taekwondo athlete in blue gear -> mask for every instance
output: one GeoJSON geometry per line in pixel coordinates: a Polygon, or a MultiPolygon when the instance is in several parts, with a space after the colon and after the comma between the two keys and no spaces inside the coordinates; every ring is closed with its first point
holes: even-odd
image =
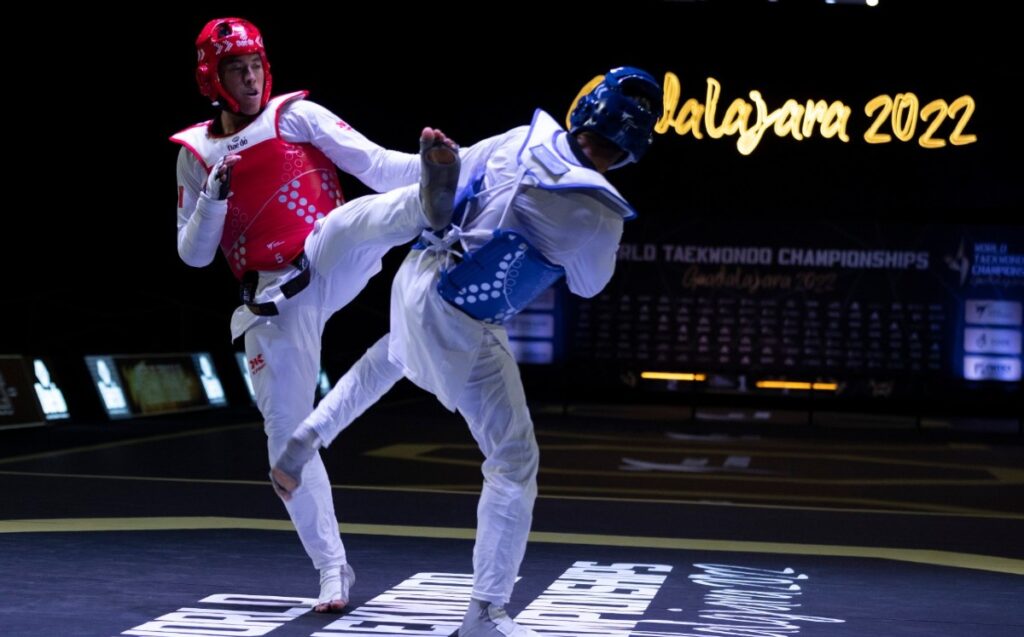
{"type": "Polygon", "coordinates": [[[398,271],[392,287],[391,332],[370,348],[303,423],[290,440],[286,454],[274,468],[296,485],[304,459],[329,442],[404,375],[436,396],[446,407],[461,412],[486,459],[482,467],[484,483],[479,503],[472,599],[460,630],[461,637],[535,634],[512,621],[505,612],[524,553],[531,524],[539,455],[519,373],[503,323],[562,275],[572,293],[591,298],[603,289],[613,274],[624,221],[636,213],[602,174],[609,169],[639,160],[653,141],[653,128],[662,111],[662,88],[649,73],[631,66],[614,69],[578,101],[570,117],[571,129],[567,133],[550,115],[538,109],[531,124],[479,142],[461,152],[460,192],[470,192],[452,227],[442,236],[424,232],[422,248],[412,250],[398,271]]]}

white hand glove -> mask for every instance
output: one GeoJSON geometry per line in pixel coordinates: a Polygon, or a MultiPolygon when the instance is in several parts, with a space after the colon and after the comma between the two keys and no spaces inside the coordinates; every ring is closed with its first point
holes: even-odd
{"type": "Polygon", "coordinates": [[[230,192],[231,171],[234,164],[242,158],[238,155],[233,155],[229,154],[221,157],[214,165],[209,174],[204,190],[209,198],[217,200],[224,200],[229,196],[230,192]]]}

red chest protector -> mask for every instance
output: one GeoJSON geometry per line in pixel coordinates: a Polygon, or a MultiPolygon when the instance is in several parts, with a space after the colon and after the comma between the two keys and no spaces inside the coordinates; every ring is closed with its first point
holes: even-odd
{"type": "Polygon", "coordinates": [[[334,164],[319,150],[310,144],[289,143],[279,137],[277,122],[280,108],[289,101],[305,97],[306,91],[273,98],[256,119],[242,130],[228,136],[211,136],[208,122],[194,126],[175,135],[172,139],[186,146],[209,170],[221,156],[231,153],[242,155],[242,159],[233,169],[230,194],[227,200],[228,211],[220,246],[235,276],[240,279],[247,270],[262,271],[280,269],[296,258],[301,252],[315,221],[325,216],[344,201],[334,164]]]}

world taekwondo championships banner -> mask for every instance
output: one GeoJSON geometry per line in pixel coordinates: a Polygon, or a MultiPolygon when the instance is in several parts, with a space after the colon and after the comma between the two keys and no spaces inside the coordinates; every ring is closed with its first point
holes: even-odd
{"type": "MultiPolygon", "coordinates": [[[[563,334],[556,334],[555,359],[561,352],[568,362],[617,374],[656,371],[719,375],[740,383],[759,378],[827,379],[842,382],[869,382],[875,394],[938,380],[952,387],[991,386],[1021,387],[1024,319],[1024,229],[1018,226],[941,226],[849,225],[829,223],[782,224],[763,222],[728,225],[690,224],[659,232],[657,241],[631,241],[628,227],[618,255],[617,272],[606,289],[592,300],[561,294],[564,303],[563,334]]],[[[509,328],[513,337],[522,332],[514,325],[509,328]]]]}

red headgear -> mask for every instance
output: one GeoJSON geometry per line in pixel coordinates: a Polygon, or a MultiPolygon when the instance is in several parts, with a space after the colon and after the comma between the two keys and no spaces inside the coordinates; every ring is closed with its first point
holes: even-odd
{"type": "Polygon", "coordinates": [[[218,70],[220,60],[235,56],[255,53],[260,55],[264,72],[264,82],[260,107],[264,107],[270,98],[272,78],[261,34],[253,24],[244,19],[229,17],[212,20],[205,25],[196,41],[198,60],[196,77],[200,92],[215,102],[222,102],[231,112],[239,113],[239,104],[226,92],[221,83],[218,70]]]}

